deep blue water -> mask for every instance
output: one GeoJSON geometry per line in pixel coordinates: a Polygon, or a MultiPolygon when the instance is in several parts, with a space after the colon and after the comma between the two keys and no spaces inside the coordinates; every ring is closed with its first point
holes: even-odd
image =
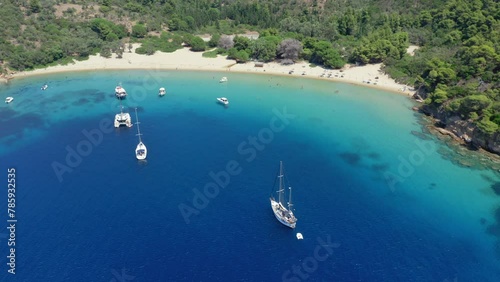
{"type": "Polygon", "coordinates": [[[0,105],[0,154],[3,190],[0,194],[0,247],[2,281],[489,281],[500,281],[500,197],[491,189],[498,186],[498,176],[492,171],[474,170],[456,166],[438,153],[443,144],[429,136],[429,140],[418,139],[411,131],[421,131],[420,117],[411,111],[412,102],[405,97],[377,90],[336,83],[296,78],[194,72],[108,71],[104,72],[63,74],[25,78],[0,87],[0,98],[14,96],[14,103],[0,105]],[[295,214],[298,218],[297,228],[292,230],[280,225],[272,214],[269,201],[280,159],[284,162],[294,193],[295,214]],[[138,108],[143,139],[149,150],[147,162],[138,162],[133,155],[137,140],[135,127],[116,129],[101,125],[111,121],[120,109],[112,91],[120,81],[130,94],[123,104],[128,111],[138,108]],[[7,242],[7,170],[10,166],[16,169],[16,274],[7,273],[6,257],[9,253],[7,242]],[[230,169],[233,174],[209,197],[195,197],[214,182],[210,173],[226,175],[228,164],[238,166],[230,169]],[[227,96],[231,104],[227,108],[216,104],[215,97],[227,96]],[[167,95],[160,99],[156,93],[161,86],[167,87],[167,95]],[[223,75],[229,78],[228,84],[219,84],[218,79],[223,75]],[[56,174],[54,165],[68,169],[56,174]],[[49,83],[49,89],[41,92],[40,85],[49,83]],[[296,240],[296,232],[304,234],[304,240],[296,240]],[[192,214],[184,218],[179,207],[192,214]],[[94,140],[82,132],[92,132],[94,140]]]}

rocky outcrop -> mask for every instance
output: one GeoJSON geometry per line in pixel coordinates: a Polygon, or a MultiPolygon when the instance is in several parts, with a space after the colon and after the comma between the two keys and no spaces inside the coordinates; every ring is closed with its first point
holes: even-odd
{"type": "Polygon", "coordinates": [[[437,108],[427,105],[423,105],[420,109],[422,112],[435,118],[438,122],[438,126],[442,127],[446,131],[438,130],[443,134],[449,134],[445,132],[451,133],[465,142],[477,148],[481,148],[487,151],[500,155],[500,134],[496,133],[492,135],[487,135],[475,126],[471,121],[462,119],[456,115],[450,115],[445,112],[442,107],[437,108]]]}

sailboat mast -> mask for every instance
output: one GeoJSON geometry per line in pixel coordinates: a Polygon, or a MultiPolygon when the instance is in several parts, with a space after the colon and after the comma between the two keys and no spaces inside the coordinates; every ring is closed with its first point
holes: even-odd
{"type": "Polygon", "coordinates": [[[279,180],[278,200],[279,203],[281,203],[283,202],[283,191],[284,193],[283,184],[283,172],[282,161],[280,161],[280,165],[279,180]]]}
{"type": "Polygon", "coordinates": [[[291,210],[292,206],[293,206],[292,201],[292,189],[293,188],[289,187],[289,191],[290,189],[289,194],[288,209],[289,210],[291,210]]]}
{"type": "Polygon", "coordinates": [[[137,112],[137,108],[135,108],[136,120],[137,120],[136,125],[137,123],[138,134],[137,134],[139,137],[139,141],[142,142],[141,137],[139,125],[139,122],[137,112]]]}

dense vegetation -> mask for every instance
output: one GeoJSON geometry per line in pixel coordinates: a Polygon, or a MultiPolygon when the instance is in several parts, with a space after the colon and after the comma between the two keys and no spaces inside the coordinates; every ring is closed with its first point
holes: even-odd
{"type": "Polygon", "coordinates": [[[384,63],[384,70],[399,81],[416,87],[429,107],[441,108],[450,115],[458,115],[475,123],[482,132],[490,135],[500,131],[500,3],[494,0],[258,0],[100,0],[95,2],[79,0],[4,0],[0,6],[0,65],[2,72],[28,69],[85,58],[96,53],[109,57],[115,52],[119,58],[129,47],[129,42],[142,42],[136,53],[151,54],[157,51],[171,52],[187,44],[196,52],[213,47],[220,47],[206,55],[224,54],[241,62],[252,60],[266,61],[277,60],[287,63],[302,59],[331,68],[340,68],[346,63],[357,64],[384,63]],[[241,33],[252,30],[259,31],[260,37],[255,41],[242,36],[232,38],[225,35],[241,33]],[[405,52],[410,43],[421,47],[413,57],[405,52]],[[213,39],[206,43],[194,34],[211,34],[213,39]]]}

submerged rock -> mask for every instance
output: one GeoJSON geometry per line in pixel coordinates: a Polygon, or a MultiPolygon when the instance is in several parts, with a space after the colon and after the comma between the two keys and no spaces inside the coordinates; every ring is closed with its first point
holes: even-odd
{"type": "Polygon", "coordinates": [[[425,134],[424,133],[412,130],[411,133],[413,135],[423,140],[430,140],[431,138],[425,134]]]}

